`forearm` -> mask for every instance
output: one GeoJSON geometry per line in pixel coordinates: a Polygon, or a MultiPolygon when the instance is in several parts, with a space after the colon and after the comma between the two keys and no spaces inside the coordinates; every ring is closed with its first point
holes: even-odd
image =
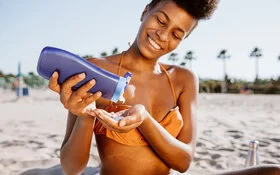
{"type": "Polygon", "coordinates": [[[175,138],[170,134],[154,119],[149,115],[148,116],[144,121],[138,128],[139,130],[153,149],[162,160],[171,168],[176,170],[180,172],[184,172],[188,169],[190,164],[192,160],[192,148],[191,146],[180,141],[175,138]]]}
{"type": "Polygon", "coordinates": [[[77,174],[81,173],[87,164],[89,158],[90,148],[93,134],[94,120],[96,119],[78,117],[71,134],[69,138],[66,143],[65,143],[61,149],[60,157],[61,165],[64,171],[67,175],[73,174],[77,174]]]}

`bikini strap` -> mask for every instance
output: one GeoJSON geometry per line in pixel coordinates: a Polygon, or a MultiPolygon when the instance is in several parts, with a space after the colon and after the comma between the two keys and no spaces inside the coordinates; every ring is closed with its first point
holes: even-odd
{"type": "Polygon", "coordinates": [[[172,83],[170,75],[164,67],[160,64],[159,64],[162,69],[165,73],[167,75],[168,81],[172,90],[173,95],[174,99],[174,103],[176,107],[177,104],[177,98],[174,87],[173,83],[172,83]]]}
{"type": "MultiPolygon", "coordinates": [[[[117,75],[120,75],[120,71],[122,66],[123,59],[125,51],[124,50],[121,54],[121,56],[118,67],[117,71],[117,75]]],[[[111,100],[109,106],[113,105],[113,103],[111,100]]]]}
{"type": "Polygon", "coordinates": [[[123,59],[125,52],[124,50],[121,54],[121,58],[120,59],[118,68],[117,73],[117,75],[120,75],[120,71],[122,66],[123,59]]]}

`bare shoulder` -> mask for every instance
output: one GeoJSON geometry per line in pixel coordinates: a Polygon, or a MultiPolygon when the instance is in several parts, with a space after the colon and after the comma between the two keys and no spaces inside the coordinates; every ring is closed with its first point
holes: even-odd
{"type": "Polygon", "coordinates": [[[199,79],[196,73],[191,70],[180,66],[172,65],[162,64],[168,71],[171,77],[173,83],[183,88],[198,88],[199,79]]]}
{"type": "Polygon", "coordinates": [[[86,60],[101,68],[108,70],[110,70],[110,68],[112,68],[118,65],[119,60],[119,56],[117,55],[110,55],[112,56],[102,57],[93,57],[86,60]]]}
{"type": "Polygon", "coordinates": [[[93,57],[86,60],[96,65],[103,65],[101,64],[106,63],[110,62],[109,58],[111,57],[93,57]]]}

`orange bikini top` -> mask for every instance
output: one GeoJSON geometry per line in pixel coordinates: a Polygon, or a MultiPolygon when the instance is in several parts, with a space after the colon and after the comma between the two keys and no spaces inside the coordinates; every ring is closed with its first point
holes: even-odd
{"type": "MultiPolygon", "coordinates": [[[[94,133],[97,135],[99,134],[103,134],[107,137],[121,144],[132,146],[135,146],[148,145],[148,144],[140,132],[135,128],[126,133],[119,133],[105,128],[99,120],[96,120],[94,129],[94,133]]],[[[176,138],[181,130],[183,123],[182,116],[177,105],[177,99],[173,84],[172,83],[170,77],[168,73],[162,65],[160,65],[163,70],[167,76],[171,89],[173,93],[175,107],[171,109],[160,123],[162,127],[164,127],[172,136],[176,138]]],[[[132,106],[126,105],[118,105],[114,104],[111,102],[108,106],[104,107],[107,112],[117,112],[123,110],[128,109],[132,106]]],[[[123,51],[120,61],[117,73],[119,76],[120,69],[122,65],[122,61],[124,53],[123,51]]]]}

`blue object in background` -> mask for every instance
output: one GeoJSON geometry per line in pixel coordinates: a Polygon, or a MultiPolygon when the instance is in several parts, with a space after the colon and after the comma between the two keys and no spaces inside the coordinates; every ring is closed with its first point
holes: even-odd
{"type": "Polygon", "coordinates": [[[23,87],[25,88],[16,88],[16,91],[17,97],[24,96],[29,96],[29,88],[27,87],[23,87]]]}

